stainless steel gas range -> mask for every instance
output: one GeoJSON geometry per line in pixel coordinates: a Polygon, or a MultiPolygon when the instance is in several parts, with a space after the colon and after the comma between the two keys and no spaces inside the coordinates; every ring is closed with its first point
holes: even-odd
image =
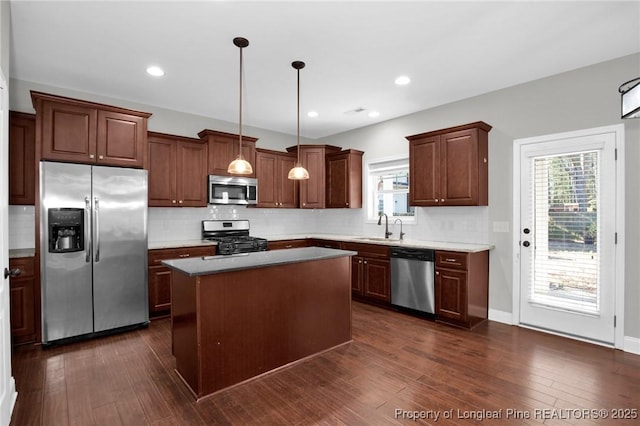
{"type": "Polygon", "coordinates": [[[253,237],[249,235],[250,228],[248,220],[202,220],[202,238],[206,240],[218,242],[216,254],[223,255],[262,251],[268,250],[268,243],[265,238],[253,237]]]}

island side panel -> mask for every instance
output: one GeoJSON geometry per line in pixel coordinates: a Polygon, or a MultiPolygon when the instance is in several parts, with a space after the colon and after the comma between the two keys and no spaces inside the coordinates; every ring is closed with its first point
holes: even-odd
{"type": "Polygon", "coordinates": [[[172,322],[172,343],[173,351],[176,361],[176,369],[193,392],[197,395],[200,387],[199,383],[197,327],[196,298],[196,283],[199,277],[192,277],[174,270],[172,274],[171,308],[172,322]]]}
{"type": "Polygon", "coordinates": [[[198,310],[200,329],[200,350],[201,386],[198,396],[203,396],[351,340],[351,261],[349,256],[331,259],[311,261],[209,275],[200,277],[198,310]]]}

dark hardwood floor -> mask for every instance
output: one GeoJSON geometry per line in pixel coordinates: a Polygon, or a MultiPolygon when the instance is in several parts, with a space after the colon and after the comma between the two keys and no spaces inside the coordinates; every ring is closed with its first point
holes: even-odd
{"type": "Polygon", "coordinates": [[[168,319],[153,321],[147,329],[48,349],[32,346],[17,347],[13,355],[13,372],[19,393],[11,425],[209,425],[220,424],[299,425],[348,425],[415,424],[414,419],[406,418],[416,412],[420,424],[585,424],[636,425],[640,422],[640,356],[489,321],[470,332],[354,302],[353,307],[353,342],[196,402],[174,371],[168,319]]]}

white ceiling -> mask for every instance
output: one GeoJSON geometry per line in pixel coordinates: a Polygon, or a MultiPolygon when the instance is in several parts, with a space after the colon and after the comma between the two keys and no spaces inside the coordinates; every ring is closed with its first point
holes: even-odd
{"type": "Polygon", "coordinates": [[[251,45],[244,50],[244,124],[291,134],[296,134],[296,72],[290,65],[293,60],[303,60],[308,65],[301,72],[301,135],[310,138],[323,137],[455,101],[640,51],[640,1],[629,2],[419,1],[272,2],[268,1],[119,1],[41,1],[11,0],[11,77],[229,121],[238,122],[239,49],[231,42],[236,35],[248,38],[251,45]],[[152,78],[144,71],[149,64],[161,65],[166,71],[164,78],[152,78]],[[403,73],[413,79],[409,86],[395,86],[394,79],[403,73]],[[306,117],[307,110],[316,110],[321,115],[313,119],[306,117]],[[379,110],[380,116],[372,120],[366,113],[379,110]]]}

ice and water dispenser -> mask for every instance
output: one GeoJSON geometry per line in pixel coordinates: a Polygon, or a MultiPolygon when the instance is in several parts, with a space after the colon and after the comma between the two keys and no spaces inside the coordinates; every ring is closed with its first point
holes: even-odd
{"type": "Polygon", "coordinates": [[[49,245],[49,252],[54,253],[64,253],[84,250],[84,209],[78,208],[50,208],[48,211],[49,245]]]}

